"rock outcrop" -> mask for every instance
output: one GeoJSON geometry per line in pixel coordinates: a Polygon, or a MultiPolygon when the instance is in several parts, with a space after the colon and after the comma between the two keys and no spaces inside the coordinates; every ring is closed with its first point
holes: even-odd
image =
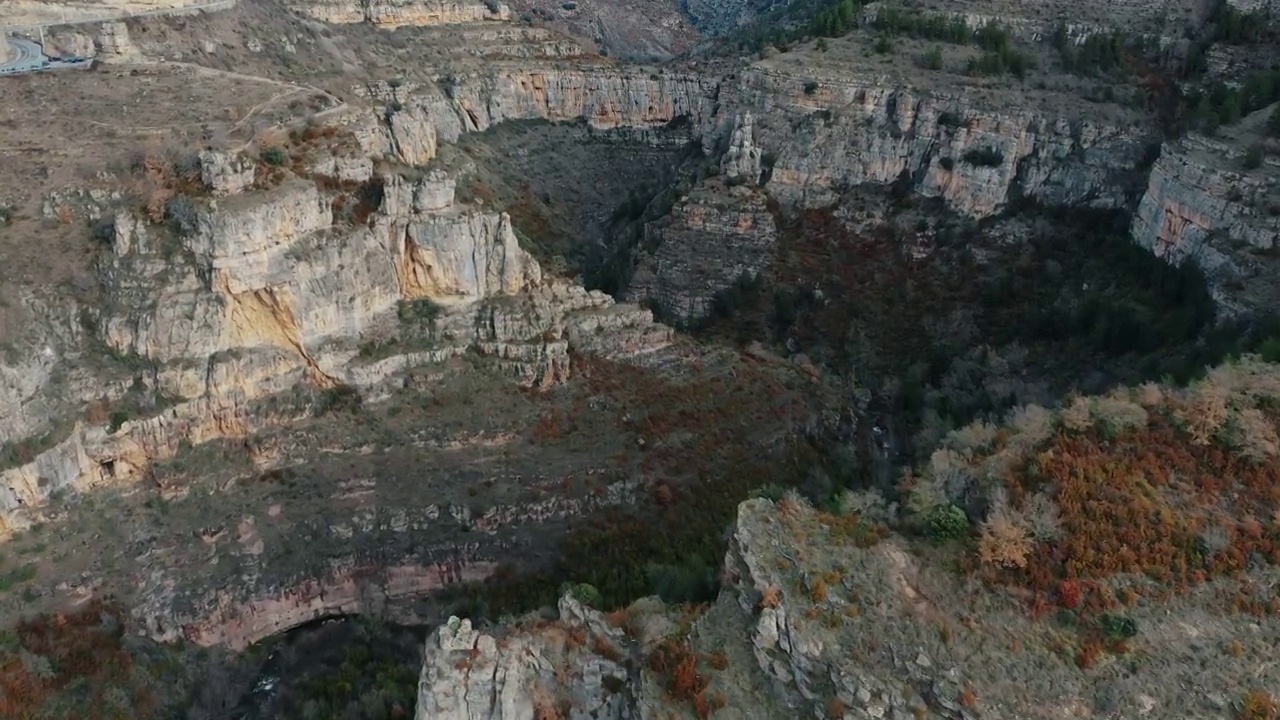
{"type": "Polygon", "coordinates": [[[253,184],[255,176],[255,163],[246,156],[205,150],[199,156],[202,181],[214,195],[223,196],[241,193],[253,184]]]}
{"type": "MultiPolygon", "coordinates": [[[[417,364],[437,362],[472,348],[490,356],[520,384],[545,387],[568,377],[570,345],[616,357],[640,356],[671,342],[670,330],[654,327],[649,311],[615,306],[608,296],[544,276],[537,262],[518,245],[508,215],[455,205],[452,180],[437,171],[415,180],[382,175],[360,192],[378,200],[364,223],[352,222],[334,208],[359,202],[342,190],[321,190],[316,182],[294,179],[270,190],[233,194],[248,178],[249,168],[234,159],[206,154],[203,173],[210,189],[224,196],[195,209],[187,230],[151,225],[126,212],[116,219],[112,249],[100,263],[106,303],[81,315],[80,328],[90,328],[112,352],[156,368],[132,381],[169,400],[169,409],[107,432],[102,426],[77,426],[64,442],[18,466],[0,472],[0,504],[7,530],[29,521],[29,512],[60,489],[125,482],[143,475],[150,461],[172,455],[183,441],[195,443],[248,433],[258,421],[246,416],[248,403],[308,381],[323,387],[350,385],[385,397],[388,378],[417,364]]],[[[6,383],[18,401],[0,413],[0,424],[29,433],[20,397],[37,395],[38,363],[55,364],[48,355],[26,370],[30,381],[6,383]]],[[[368,165],[336,161],[318,164],[353,183],[368,165]]]]}
{"type": "Polygon", "coordinates": [[[1129,176],[1151,131],[1143,126],[1107,126],[1085,120],[1071,121],[1037,110],[984,108],[962,98],[879,84],[871,78],[824,78],[819,81],[762,66],[743,73],[732,93],[722,92],[722,102],[752,111],[756,144],[776,157],[768,185],[770,194],[783,201],[815,206],[832,202],[844,188],[865,184],[886,185],[902,179],[922,195],[942,198],[955,211],[982,218],[1002,210],[1015,197],[1031,198],[1051,206],[1123,207],[1129,176]]]}
{"type": "Polygon", "coordinates": [[[757,185],[761,178],[762,151],[755,143],[753,120],[751,114],[747,112],[740,115],[735,119],[734,128],[730,137],[729,146],[721,159],[720,170],[725,179],[732,183],[742,182],[751,185],[757,185]]]}
{"type": "Polygon", "coordinates": [[[102,24],[95,39],[95,44],[98,50],[97,57],[105,62],[128,62],[137,59],[142,54],[130,38],[127,25],[123,22],[107,22],[102,24]]]}
{"type": "Polygon", "coordinates": [[[440,86],[403,84],[393,88],[385,85],[372,88],[371,96],[393,108],[384,122],[383,137],[369,136],[366,142],[369,148],[385,147],[400,161],[414,165],[425,165],[434,157],[440,144],[453,142],[464,133],[484,131],[497,124],[513,120],[544,120],[554,122],[587,122],[594,130],[642,130],[678,124],[690,128],[690,136],[698,136],[702,124],[710,119],[717,84],[697,75],[668,72],[652,73],[637,69],[612,66],[531,69],[496,65],[484,73],[450,76],[440,86]]]}
{"type": "Polygon", "coordinates": [[[652,253],[642,255],[628,291],[628,299],[634,302],[651,302],[683,323],[699,320],[711,312],[716,296],[744,278],[752,279],[769,263],[779,233],[764,193],[748,185],[728,185],[717,178],[701,184],[673,207],[669,216],[646,226],[644,246],[657,248],[652,253]]]}
{"type": "Polygon", "coordinates": [[[843,720],[988,717],[993,718],[1122,717],[1226,719],[1234,715],[1223,688],[1247,687],[1254,662],[1218,662],[1213,677],[1194,676],[1205,660],[1192,657],[1244,631],[1275,633],[1273,620],[1264,631],[1249,618],[1216,619],[1209,637],[1188,644],[1189,627],[1162,610],[1144,617],[1132,654],[1167,658],[1162,664],[1127,665],[1123,677],[1102,668],[1083,672],[1061,648],[1062,631],[1047,631],[1018,604],[953,576],[955,569],[930,562],[893,536],[855,548],[844,529],[854,520],[819,513],[793,498],[776,503],[761,499],[743,502],[727,550],[720,599],[683,634],[664,617],[661,604],[648,598],[618,613],[625,635],[603,625],[598,614],[562,600],[560,623],[495,628],[488,634],[476,632],[468,621],[454,618],[428,641],[417,718],[525,718],[544,696],[559,701],[559,717],[601,717],[596,679],[616,667],[583,647],[585,638],[606,637],[611,657],[636,657],[639,673],[617,673],[616,695],[634,701],[612,717],[659,718],[692,716],[709,707],[726,719],[839,718],[843,720]],[[674,649],[688,660],[684,673],[664,663],[674,649]],[[681,686],[690,697],[673,703],[671,688],[681,686]],[[565,642],[566,634],[581,626],[577,644],[565,642]]]}
{"type": "Polygon", "coordinates": [[[298,0],[290,4],[295,10],[322,21],[339,24],[367,22],[386,28],[405,26],[434,26],[489,21],[509,21],[511,12],[508,6],[495,0],[298,0]]]}
{"type": "Polygon", "coordinates": [[[571,594],[564,594],[559,603],[559,622],[535,623],[527,629],[499,637],[475,629],[470,620],[451,617],[427,642],[415,716],[419,720],[516,720],[549,716],[575,720],[634,717],[635,701],[621,690],[635,683],[634,673],[623,663],[632,643],[622,630],[609,626],[600,613],[584,606],[571,594]]]}
{"type": "Polygon", "coordinates": [[[1131,228],[1134,241],[1175,265],[1191,260],[1205,272],[1219,305],[1231,312],[1241,312],[1269,305],[1273,298],[1248,298],[1229,287],[1260,272],[1262,256],[1275,248],[1280,237],[1280,204],[1274,179],[1268,181],[1266,167],[1252,172],[1223,169],[1223,159],[1242,160],[1229,144],[1193,135],[1178,143],[1166,144],[1150,172],[1147,189],[1137,208],[1131,228]]]}

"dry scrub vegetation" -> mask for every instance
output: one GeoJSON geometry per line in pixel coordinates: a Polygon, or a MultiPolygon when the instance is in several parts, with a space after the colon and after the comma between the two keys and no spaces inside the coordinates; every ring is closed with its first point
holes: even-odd
{"type": "Polygon", "coordinates": [[[1163,602],[1215,580],[1235,580],[1235,584],[1216,584],[1217,611],[1280,615],[1280,595],[1249,581],[1246,573],[1280,563],[1280,367],[1250,356],[1218,367],[1184,390],[1149,384],[1096,397],[1075,397],[1055,412],[1032,406],[1018,410],[1004,427],[975,423],[951,434],[923,470],[903,483],[908,509],[906,522],[941,540],[958,537],[972,544],[974,552],[965,554],[964,569],[992,585],[1023,595],[1037,618],[1060,608],[1079,613],[1086,639],[1076,660],[1082,667],[1092,664],[1105,645],[1119,651],[1136,629],[1119,622],[1118,613],[1145,600],[1163,602]],[[973,522],[977,534],[958,531],[938,518],[973,522]]]}

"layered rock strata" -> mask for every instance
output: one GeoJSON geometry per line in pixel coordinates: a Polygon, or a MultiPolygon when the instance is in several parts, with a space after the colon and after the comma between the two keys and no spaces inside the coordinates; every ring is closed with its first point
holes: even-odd
{"type": "MultiPolygon", "coordinates": [[[[337,172],[380,188],[381,199],[365,224],[344,222],[334,208],[347,197],[297,178],[271,190],[223,197],[196,211],[191,230],[178,237],[125,213],[116,219],[111,251],[100,265],[108,300],[81,317],[112,353],[155,368],[136,379],[171,405],[155,416],[126,421],[114,428],[76,426],[63,442],[28,463],[0,472],[0,505],[10,525],[60,489],[126,481],[144,472],[149,461],[170,455],[182,440],[195,443],[248,432],[256,421],[243,412],[248,402],[308,381],[324,387],[348,385],[384,393],[387,378],[416,364],[436,362],[472,348],[495,358],[520,384],[547,385],[567,376],[571,342],[616,356],[648,352],[670,341],[669,331],[651,329],[651,315],[639,309],[614,308],[610,298],[543,275],[538,263],[518,246],[507,215],[454,205],[452,180],[436,172],[411,182],[394,176],[370,178],[368,164],[337,172]],[[405,326],[405,307],[428,321],[405,326]]],[[[229,193],[243,182],[247,168],[239,160],[207,156],[204,169],[213,189],[229,193]]]]}
{"type": "Polygon", "coordinates": [[[1267,166],[1275,163],[1267,159],[1263,167],[1252,171],[1224,169],[1223,158],[1242,164],[1243,156],[1226,143],[1193,135],[1180,142],[1165,144],[1150,173],[1147,187],[1130,226],[1134,241],[1175,265],[1190,261],[1204,270],[1219,304],[1230,312],[1244,312],[1275,300],[1241,293],[1241,282],[1260,273],[1280,238],[1280,189],[1267,166]]]}
{"type": "Polygon", "coordinates": [[[644,246],[657,248],[651,253],[642,254],[628,291],[628,299],[635,302],[651,302],[683,323],[699,320],[711,313],[717,295],[741,281],[755,278],[769,263],[778,237],[775,220],[768,208],[765,194],[749,185],[727,185],[717,180],[701,184],[673,207],[669,216],[645,227],[644,246]]]}
{"type": "Polygon", "coordinates": [[[1108,126],[1085,120],[1071,121],[1029,109],[994,110],[982,107],[962,97],[878,84],[869,79],[824,77],[819,81],[764,66],[742,74],[728,101],[753,111],[755,143],[774,156],[768,190],[780,200],[814,206],[831,203],[844,188],[865,184],[884,185],[900,181],[927,197],[940,197],[955,211],[981,218],[995,213],[1019,197],[1054,206],[1123,207],[1131,172],[1151,131],[1143,126],[1108,126]]]}
{"type": "Polygon", "coordinates": [[[297,11],[322,21],[338,24],[367,22],[389,28],[404,26],[431,26],[491,21],[506,21],[510,19],[510,10],[508,6],[495,0],[371,0],[303,0],[290,5],[297,11]]]}

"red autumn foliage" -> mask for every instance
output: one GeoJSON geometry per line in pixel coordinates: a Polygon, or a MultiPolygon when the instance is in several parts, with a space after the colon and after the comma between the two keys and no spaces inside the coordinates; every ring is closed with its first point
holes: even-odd
{"type": "Polygon", "coordinates": [[[158,709],[155,700],[145,687],[138,687],[132,672],[132,659],[123,646],[123,616],[117,607],[102,599],[94,599],[72,615],[43,615],[24,620],[17,625],[15,633],[18,642],[28,657],[44,658],[34,664],[17,652],[0,651],[0,718],[36,718],[46,700],[76,679],[84,679],[93,696],[93,706],[107,708],[104,693],[113,688],[121,689],[130,699],[129,718],[152,718],[158,709]]]}
{"type": "Polygon", "coordinates": [[[1080,606],[1081,598],[1081,593],[1079,584],[1075,581],[1071,580],[1064,580],[1059,583],[1056,595],[1059,605],[1064,608],[1069,609],[1075,609],[1080,606]]]}
{"type": "Polygon", "coordinates": [[[1254,517],[1268,517],[1280,503],[1280,463],[1252,463],[1219,446],[1195,446],[1166,418],[1156,415],[1149,427],[1106,439],[1096,434],[1058,435],[1038,454],[1004,478],[1015,508],[1034,491],[1050,485],[1060,514],[1061,541],[1039,543],[1025,569],[1003,573],[1001,577],[1018,579],[1037,592],[1053,593],[1062,607],[1078,607],[1094,612],[1114,607],[1118,601],[1100,581],[1121,574],[1147,575],[1174,588],[1236,573],[1246,567],[1246,559],[1254,554],[1274,562],[1280,560],[1280,534],[1275,527],[1263,527],[1254,517]],[[1206,552],[1200,536],[1207,530],[1219,530],[1226,544],[1206,552]]]}

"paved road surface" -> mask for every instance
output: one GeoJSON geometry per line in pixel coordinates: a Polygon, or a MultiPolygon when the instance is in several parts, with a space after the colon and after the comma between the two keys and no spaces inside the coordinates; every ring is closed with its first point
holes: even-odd
{"type": "Polygon", "coordinates": [[[39,44],[18,36],[9,36],[8,40],[12,55],[10,61],[0,65],[0,75],[25,72],[42,69],[47,65],[47,60],[39,44]]]}
{"type": "MultiPolygon", "coordinates": [[[[188,5],[133,13],[116,13],[98,16],[65,16],[56,21],[52,20],[42,23],[23,26],[11,25],[7,27],[0,25],[0,32],[34,34],[45,28],[99,23],[154,16],[174,16],[193,15],[232,9],[239,0],[206,0],[208,1],[188,5]]],[[[0,24],[4,21],[0,18],[0,24]]]]}

